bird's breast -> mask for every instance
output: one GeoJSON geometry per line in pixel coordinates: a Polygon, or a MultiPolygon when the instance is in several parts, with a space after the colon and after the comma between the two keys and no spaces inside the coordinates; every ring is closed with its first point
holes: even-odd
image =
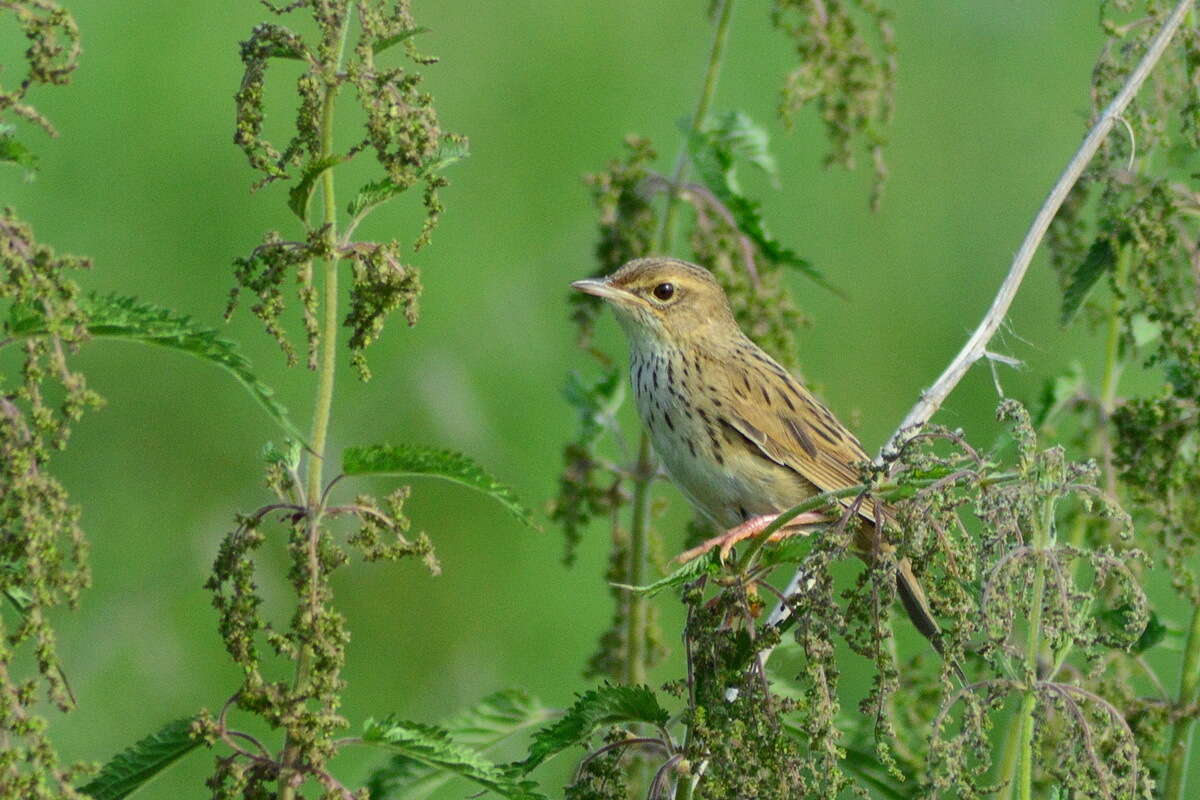
{"type": "Polygon", "coordinates": [[[797,475],[765,458],[722,417],[722,408],[712,400],[720,393],[719,383],[704,374],[703,360],[676,349],[643,348],[631,352],[631,379],[639,414],[650,435],[654,448],[671,478],[692,504],[721,527],[732,527],[753,516],[782,511],[812,493],[797,475]]]}

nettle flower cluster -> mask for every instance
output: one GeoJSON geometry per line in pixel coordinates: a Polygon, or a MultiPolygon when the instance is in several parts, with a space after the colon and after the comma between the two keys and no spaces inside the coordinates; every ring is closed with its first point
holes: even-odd
{"type": "MultiPolygon", "coordinates": [[[[466,154],[466,139],[443,130],[431,96],[422,90],[419,68],[436,62],[416,50],[414,38],[425,30],[415,24],[407,0],[303,0],[271,8],[277,15],[304,14],[316,33],[306,37],[278,23],[261,23],[240,47],[245,71],[236,98],[237,116],[234,140],[261,176],[255,187],[289,179],[288,206],[304,230],[295,240],[272,231],[247,257],[237,259],[228,313],[232,313],[242,291],[255,295],[252,311],[282,348],[290,365],[299,359],[284,325],[286,286],[294,284],[309,368],[320,373],[314,441],[293,441],[283,449],[267,447],[268,483],[276,501],[240,518],[222,544],[209,583],[227,651],[244,672],[242,684],[217,715],[205,714],[192,726],[195,736],[226,746],[209,783],[216,797],[293,796],[308,780],[316,780],[330,797],[365,796],[366,789],[352,791],[337,780],[326,765],[339,746],[334,736],[349,724],[339,713],[344,684],[340,677],[349,635],[343,615],[334,607],[330,576],[357,550],[365,562],[419,557],[434,574],[439,569],[428,537],[412,534],[403,508],[410,491],[404,486],[379,501],[365,494],[340,504],[330,494],[342,475],[323,483],[321,469],[333,382],[337,326],[348,328],[352,363],[363,381],[371,377],[363,351],[380,336],[387,315],[401,309],[409,325],[416,324],[421,281],[400,240],[362,241],[354,237],[362,221],[382,204],[415,188],[420,192],[426,220],[410,245],[413,252],[426,246],[443,208],[437,192],[448,183],[439,171],[466,154]],[[285,529],[296,607],[284,625],[265,618],[255,576],[261,551],[276,525],[285,529]],[[281,62],[299,62],[294,135],[280,146],[264,134],[268,113],[264,100],[269,69],[281,62]],[[383,173],[354,192],[344,208],[336,206],[333,172],[340,164],[371,155],[383,173]],[[285,746],[276,754],[233,724],[232,712],[239,709],[257,715],[285,734],[285,746]],[[361,135],[348,146],[337,147],[333,120],[340,101],[352,94],[364,119],[361,135]],[[350,265],[350,307],[337,317],[339,271],[350,265]],[[273,678],[277,660],[294,663],[292,679],[273,678]],[[411,66],[384,64],[392,49],[402,50],[411,66]],[[358,529],[343,537],[334,519],[353,518],[358,529]]],[[[389,453],[386,458],[412,461],[417,455],[389,453]]]]}
{"type": "Polygon", "coordinates": [[[297,357],[282,325],[285,285],[294,280],[303,320],[309,368],[316,369],[321,336],[312,263],[322,260],[348,261],[352,266],[351,306],[342,323],[349,329],[353,363],[364,380],[371,376],[362,351],[379,337],[387,314],[401,308],[409,325],[416,324],[421,287],[417,268],[406,262],[401,241],[367,242],[352,238],[363,219],[381,204],[419,185],[427,216],[411,247],[415,251],[427,245],[443,209],[437,192],[449,182],[439,171],[466,154],[465,138],[442,130],[432,97],[421,89],[421,73],[399,66],[383,66],[378,57],[398,45],[416,66],[434,64],[436,59],[418,53],[413,39],[424,30],[416,25],[406,2],[298,2],[276,10],[279,15],[310,7],[320,35],[314,43],[279,24],[261,23],[240,49],[245,71],[237,99],[237,125],[234,141],[245,152],[251,166],[263,175],[256,186],[294,178],[288,206],[306,228],[303,241],[287,241],[274,231],[249,256],[236,260],[236,281],[227,313],[232,313],[241,290],[251,291],[257,299],[252,308],[293,364],[297,357]],[[264,89],[269,65],[280,59],[306,65],[296,82],[298,101],[294,136],[279,148],[263,134],[266,115],[264,89]],[[365,153],[372,153],[385,174],[360,188],[345,209],[346,221],[339,234],[335,208],[326,207],[318,222],[310,221],[310,199],[320,183],[331,179],[330,170],[365,153]],[[366,118],[362,137],[344,150],[333,149],[332,117],[336,99],[345,88],[352,88],[366,118]],[[353,48],[343,55],[353,13],[356,20],[353,48]]]}

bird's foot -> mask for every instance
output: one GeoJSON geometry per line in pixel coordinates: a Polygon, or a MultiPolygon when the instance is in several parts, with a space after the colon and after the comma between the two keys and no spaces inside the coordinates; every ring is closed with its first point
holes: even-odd
{"type": "MultiPolygon", "coordinates": [[[[682,564],[719,547],[721,562],[725,561],[733,547],[741,541],[757,536],[779,517],[778,513],[753,517],[720,535],[710,538],[701,544],[682,553],[674,560],[682,564]]],[[[771,533],[767,541],[773,543],[795,535],[810,533],[808,526],[829,522],[828,516],[820,512],[810,511],[798,515],[786,523],[784,527],[771,533]]]]}

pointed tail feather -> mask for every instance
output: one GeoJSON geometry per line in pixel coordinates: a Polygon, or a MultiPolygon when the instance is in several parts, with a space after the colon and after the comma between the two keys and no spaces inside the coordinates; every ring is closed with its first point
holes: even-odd
{"type": "Polygon", "coordinates": [[[912,570],[911,562],[905,558],[898,561],[896,574],[898,595],[907,613],[917,630],[932,643],[939,653],[943,652],[940,627],[933,616],[924,592],[912,570]]]}
{"type": "MultiPolygon", "coordinates": [[[[913,571],[911,563],[906,557],[898,561],[896,575],[898,595],[910,619],[916,628],[933,646],[939,654],[945,655],[940,627],[933,615],[924,592],[913,571]]],[[[965,677],[959,664],[953,663],[952,665],[961,681],[965,682],[965,677]]]]}

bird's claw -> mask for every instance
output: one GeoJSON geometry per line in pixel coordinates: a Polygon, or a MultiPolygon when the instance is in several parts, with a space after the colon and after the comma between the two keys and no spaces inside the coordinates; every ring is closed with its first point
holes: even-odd
{"type": "MultiPolygon", "coordinates": [[[[722,563],[726,561],[733,548],[740,542],[758,535],[768,527],[779,517],[778,513],[753,517],[728,531],[707,540],[701,544],[682,553],[676,557],[675,562],[684,563],[709,552],[713,549],[719,547],[719,556],[722,563]]],[[[809,526],[829,522],[828,516],[820,512],[810,511],[798,515],[790,520],[781,528],[771,533],[766,541],[773,543],[798,534],[807,535],[810,531],[809,526]]]]}

